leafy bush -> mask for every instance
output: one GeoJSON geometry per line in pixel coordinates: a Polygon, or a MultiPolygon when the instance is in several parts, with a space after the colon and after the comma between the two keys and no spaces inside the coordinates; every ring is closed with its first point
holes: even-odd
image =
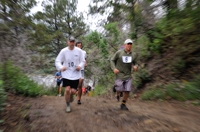
{"type": "Polygon", "coordinates": [[[97,87],[96,85],[92,95],[95,96],[101,95],[105,93],[106,93],[106,88],[103,86],[97,85],[97,87]]]}
{"type": "MultiPolygon", "coordinates": [[[[2,110],[3,111],[5,105],[6,95],[6,94],[4,90],[2,84],[3,86],[3,83],[0,79],[0,114],[2,110]]],[[[3,122],[5,121],[0,118],[0,124],[3,122]]],[[[1,129],[0,131],[1,132],[1,129]]]]}
{"type": "Polygon", "coordinates": [[[164,86],[161,87],[163,88],[158,88],[158,87],[153,89],[147,90],[142,94],[141,98],[145,100],[150,99],[150,100],[155,99],[167,99],[169,98],[181,101],[192,100],[200,99],[200,80],[200,76],[197,76],[195,79],[189,82],[181,82],[183,83],[178,82],[174,83],[170,83],[164,86]]]}
{"type": "Polygon", "coordinates": [[[6,91],[10,91],[15,93],[17,94],[21,94],[25,96],[29,96],[34,97],[39,95],[44,94],[44,90],[43,90],[42,86],[40,86],[34,82],[35,81],[29,79],[27,75],[23,73],[20,69],[12,64],[12,62],[8,62],[1,65],[0,64],[0,69],[2,69],[0,76],[0,78],[2,78],[4,82],[3,87],[6,91]]]}
{"type": "Polygon", "coordinates": [[[5,104],[6,103],[4,103],[6,98],[6,94],[3,88],[3,83],[0,79],[0,113],[2,111],[5,104]]]}
{"type": "Polygon", "coordinates": [[[135,45],[134,43],[132,50],[133,48],[133,51],[137,53],[138,59],[143,61],[147,60],[150,56],[150,51],[148,49],[150,48],[148,47],[150,42],[149,43],[149,39],[145,36],[147,35],[141,35],[143,36],[139,37],[137,43],[139,44],[135,45]]]}
{"type": "Polygon", "coordinates": [[[165,95],[165,93],[160,89],[154,89],[150,90],[148,92],[144,92],[141,97],[143,100],[148,100],[151,99],[149,100],[160,99],[164,99],[165,95]]]}
{"type": "Polygon", "coordinates": [[[133,84],[135,88],[139,88],[143,86],[146,82],[150,81],[151,79],[149,75],[149,74],[145,68],[143,68],[141,69],[136,72],[134,72],[133,77],[134,75],[133,84]]]}
{"type": "Polygon", "coordinates": [[[179,74],[183,71],[185,70],[186,66],[185,62],[182,58],[178,57],[176,58],[175,58],[172,64],[172,71],[177,74],[179,74]]]}

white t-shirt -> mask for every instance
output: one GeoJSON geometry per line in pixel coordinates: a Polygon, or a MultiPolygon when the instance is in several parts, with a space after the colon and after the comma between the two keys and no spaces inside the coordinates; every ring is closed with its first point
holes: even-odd
{"type": "MultiPolygon", "coordinates": [[[[87,56],[86,54],[86,51],[85,51],[81,49],[82,51],[82,53],[85,60],[87,56]]],[[[84,66],[83,68],[80,70],[84,70],[84,66]]],[[[86,64],[86,61],[85,62],[86,64]]]]}
{"type": "Polygon", "coordinates": [[[55,61],[55,65],[57,69],[57,70],[61,70],[65,65],[66,69],[66,70],[61,72],[62,76],[62,78],[68,79],[71,80],[76,80],[80,78],[81,76],[81,72],[76,70],[76,66],[80,66],[82,70],[82,67],[83,69],[85,63],[85,59],[82,53],[82,50],[76,47],[75,46],[73,50],[69,50],[69,48],[67,47],[63,49],[62,49],[58,55],[55,61]]]}

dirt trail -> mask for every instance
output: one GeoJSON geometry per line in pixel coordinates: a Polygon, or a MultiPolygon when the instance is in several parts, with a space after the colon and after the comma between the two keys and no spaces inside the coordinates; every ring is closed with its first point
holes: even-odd
{"type": "Polygon", "coordinates": [[[116,98],[107,98],[93,97],[83,96],[82,101],[82,105],[77,105],[75,100],[71,105],[72,109],[72,113],[65,113],[65,106],[64,97],[47,96],[35,98],[25,98],[13,95],[9,95],[8,100],[8,104],[5,110],[1,115],[5,122],[0,124],[0,130],[4,130],[6,132],[74,132],[200,132],[200,106],[194,106],[189,103],[178,102],[174,101],[168,102],[154,102],[150,101],[130,100],[126,103],[130,111],[121,111],[119,108],[120,102],[116,102],[116,98]]]}

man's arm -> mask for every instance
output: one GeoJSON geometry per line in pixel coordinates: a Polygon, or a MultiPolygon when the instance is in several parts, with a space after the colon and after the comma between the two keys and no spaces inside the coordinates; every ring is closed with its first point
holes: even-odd
{"type": "Polygon", "coordinates": [[[133,62],[133,70],[136,71],[138,70],[137,59],[137,54],[135,54],[137,53],[133,54],[133,59],[134,57],[132,64],[133,62]]]}
{"type": "Polygon", "coordinates": [[[88,66],[87,65],[87,61],[85,57],[85,63],[84,67],[88,66]]]}
{"type": "Polygon", "coordinates": [[[85,59],[85,63],[84,67],[88,66],[87,65],[87,59],[86,61],[87,57],[87,54],[85,50],[84,53],[85,51],[84,55],[85,59]]]}
{"type": "Polygon", "coordinates": [[[118,58],[118,52],[116,52],[113,56],[110,61],[111,67],[112,71],[113,69],[114,74],[120,73],[119,72],[119,71],[116,67],[116,62],[118,58]]]}
{"type": "Polygon", "coordinates": [[[63,57],[64,59],[64,54],[62,49],[56,58],[55,63],[55,67],[56,65],[57,70],[61,70],[62,72],[63,68],[62,62],[64,61],[63,57]]]}
{"type": "Polygon", "coordinates": [[[110,62],[111,68],[113,71],[116,67],[116,62],[118,58],[118,54],[117,53],[119,52],[117,52],[111,57],[110,62]]]}
{"type": "Polygon", "coordinates": [[[57,71],[54,76],[56,79],[57,77],[57,71]]]}
{"type": "Polygon", "coordinates": [[[84,54],[83,56],[81,49],[80,51],[80,63],[77,68],[76,70],[81,70],[79,69],[84,68],[85,62],[84,54]]]}

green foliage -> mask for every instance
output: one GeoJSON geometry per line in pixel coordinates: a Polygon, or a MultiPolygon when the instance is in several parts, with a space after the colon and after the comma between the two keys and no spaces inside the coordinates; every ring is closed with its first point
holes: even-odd
{"type": "Polygon", "coordinates": [[[1,112],[2,111],[5,104],[6,96],[6,94],[3,88],[3,83],[0,79],[0,114],[1,112]]]}
{"type": "Polygon", "coordinates": [[[86,36],[87,40],[91,42],[99,47],[99,44],[101,36],[98,32],[95,31],[86,36]]]}
{"type": "Polygon", "coordinates": [[[159,26],[155,28],[159,28],[155,30],[150,30],[146,33],[150,40],[151,40],[148,44],[148,49],[153,52],[156,53],[160,53],[162,49],[163,39],[164,37],[160,31],[159,26]]]}
{"type": "Polygon", "coordinates": [[[133,84],[135,88],[139,88],[143,86],[145,83],[146,82],[150,81],[151,79],[148,72],[145,68],[142,68],[140,69],[136,72],[133,73],[134,78],[132,84],[133,82],[133,84]]]}
{"type": "Polygon", "coordinates": [[[105,80],[106,77],[107,79],[109,75],[106,73],[109,73],[110,69],[110,64],[108,58],[110,52],[109,50],[107,41],[101,36],[103,35],[95,31],[87,35],[84,40],[84,50],[86,50],[87,54],[87,59],[88,65],[87,65],[85,74],[88,78],[92,76],[98,79],[98,84],[100,81],[99,80],[105,80]]]}
{"type": "MultiPolygon", "coordinates": [[[[53,87],[49,89],[48,89],[43,92],[43,94],[47,95],[51,95],[56,96],[58,95],[58,92],[57,87],[53,87]]],[[[61,90],[61,95],[64,96],[65,88],[63,86],[61,90]]]]}
{"type": "MultiPolygon", "coordinates": [[[[187,7],[189,8],[185,8],[182,10],[171,12],[170,17],[165,16],[158,21],[153,29],[152,29],[145,33],[148,34],[149,39],[151,39],[151,44],[150,42],[149,48],[154,52],[159,52],[161,51],[163,47],[169,47],[169,45],[181,45],[182,47],[186,46],[182,44],[186,42],[182,42],[180,38],[184,37],[188,34],[187,38],[190,39],[192,31],[194,36],[197,32],[198,33],[196,24],[197,25],[199,25],[199,23],[200,17],[196,15],[200,13],[200,9],[198,8],[191,9],[191,7],[187,7]],[[165,42],[166,40],[167,42],[167,43],[165,42]]],[[[195,37],[195,40],[193,39],[190,41],[196,41],[198,42],[200,41],[196,39],[199,37],[195,37]]],[[[191,42],[187,42],[187,45],[191,45],[191,42]]],[[[177,50],[180,50],[179,46],[177,50]]],[[[195,46],[192,47],[195,48],[195,46]]],[[[193,5],[196,6],[198,5],[193,5]]]]}
{"type": "Polygon", "coordinates": [[[112,40],[113,38],[112,43],[116,43],[118,41],[119,33],[120,33],[118,27],[117,28],[118,22],[112,22],[114,23],[110,23],[106,25],[105,26],[106,31],[107,30],[109,34],[112,38],[112,40]]]}
{"type": "Polygon", "coordinates": [[[16,93],[17,94],[21,94],[25,96],[29,96],[34,97],[39,95],[44,94],[42,87],[37,84],[32,80],[29,79],[27,75],[22,72],[17,66],[14,66],[10,61],[6,63],[0,65],[0,69],[2,69],[1,73],[0,78],[2,78],[4,82],[3,87],[6,91],[11,91],[16,93]]]}
{"type": "Polygon", "coordinates": [[[184,71],[186,67],[185,60],[184,60],[180,57],[176,57],[173,61],[171,67],[172,67],[172,71],[177,74],[179,74],[184,71]]]}
{"type": "Polygon", "coordinates": [[[73,36],[77,38],[75,39],[80,39],[80,37],[85,35],[87,33],[88,29],[85,22],[83,20],[83,14],[78,12],[77,11],[77,0],[68,1],[66,0],[60,0],[58,1],[43,1],[42,5],[44,9],[43,12],[38,12],[34,15],[35,23],[32,34],[33,43],[29,48],[33,51],[34,51],[39,54],[34,55],[32,59],[32,63],[37,64],[37,69],[42,69],[45,73],[49,73],[53,71],[52,67],[54,64],[55,58],[58,54],[62,48],[66,47],[66,42],[69,36],[73,36]]]}
{"type": "Polygon", "coordinates": [[[160,99],[164,99],[165,95],[165,93],[160,89],[153,89],[148,91],[147,91],[142,94],[141,98],[144,100],[151,100],[160,99]]]}
{"type": "Polygon", "coordinates": [[[147,35],[142,35],[139,39],[138,37],[137,44],[136,46],[134,43],[133,48],[133,52],[134,50],[137,54],[137,58],[138,56],[139,60],[143,61],[147,60],[150,56],[150,51],[147,49],[149,49],[149,45],[150,41],[149,41],[148,37],[145,36],[147,35]]]}
{"type": "Polygon", "coordinates": [[[106,42],[106,40],[105,42],[102,38],[99,43],[99,45],[103,58],[107,58],[109,54],[107,48],[108,50],[108,46],[106,42]]]}
{"type": "Polygon", "coordinates": [[[163,39],[159,39],[157,38],[152,41],[154,42],[149,45],[150,50],[155,51],[153,52],[159,53],[161,48],[162,40],[163,39]]]}
{"type": "MultiPolygon", "coordinates": [[[[4,110],[6,97],[7,97],[6,94],[5,90],[3,88],[3,82],[4,81],[0,80],[0,115],[3,110],[4,110]]],[[[5,121],[0,118],[0,124],[4,122],[5,121]]],[[[1,129],[0,131],[1,132],[1,129]]]]}
{"type": "Polygon", "coordinates": [[[93,93],[93,96],[98,96],[103,94],[107,92],[106,90],[107,90],[105,86],[96,85],[93,93]]]}
{"type": "Polygon", "coordinates": [[[181,101],[192,100],[196,100],[196,99],[200,100],[200,87],[199,89],[200,83],[200,76],[197,76],[195,79],[189,82],[185,82],[179,83],[181,82],[173,83],[169,83],[169,84],[147,90],[142,94],[141,98],[145,100],[164,99],[173,99],[181,101]]]}

